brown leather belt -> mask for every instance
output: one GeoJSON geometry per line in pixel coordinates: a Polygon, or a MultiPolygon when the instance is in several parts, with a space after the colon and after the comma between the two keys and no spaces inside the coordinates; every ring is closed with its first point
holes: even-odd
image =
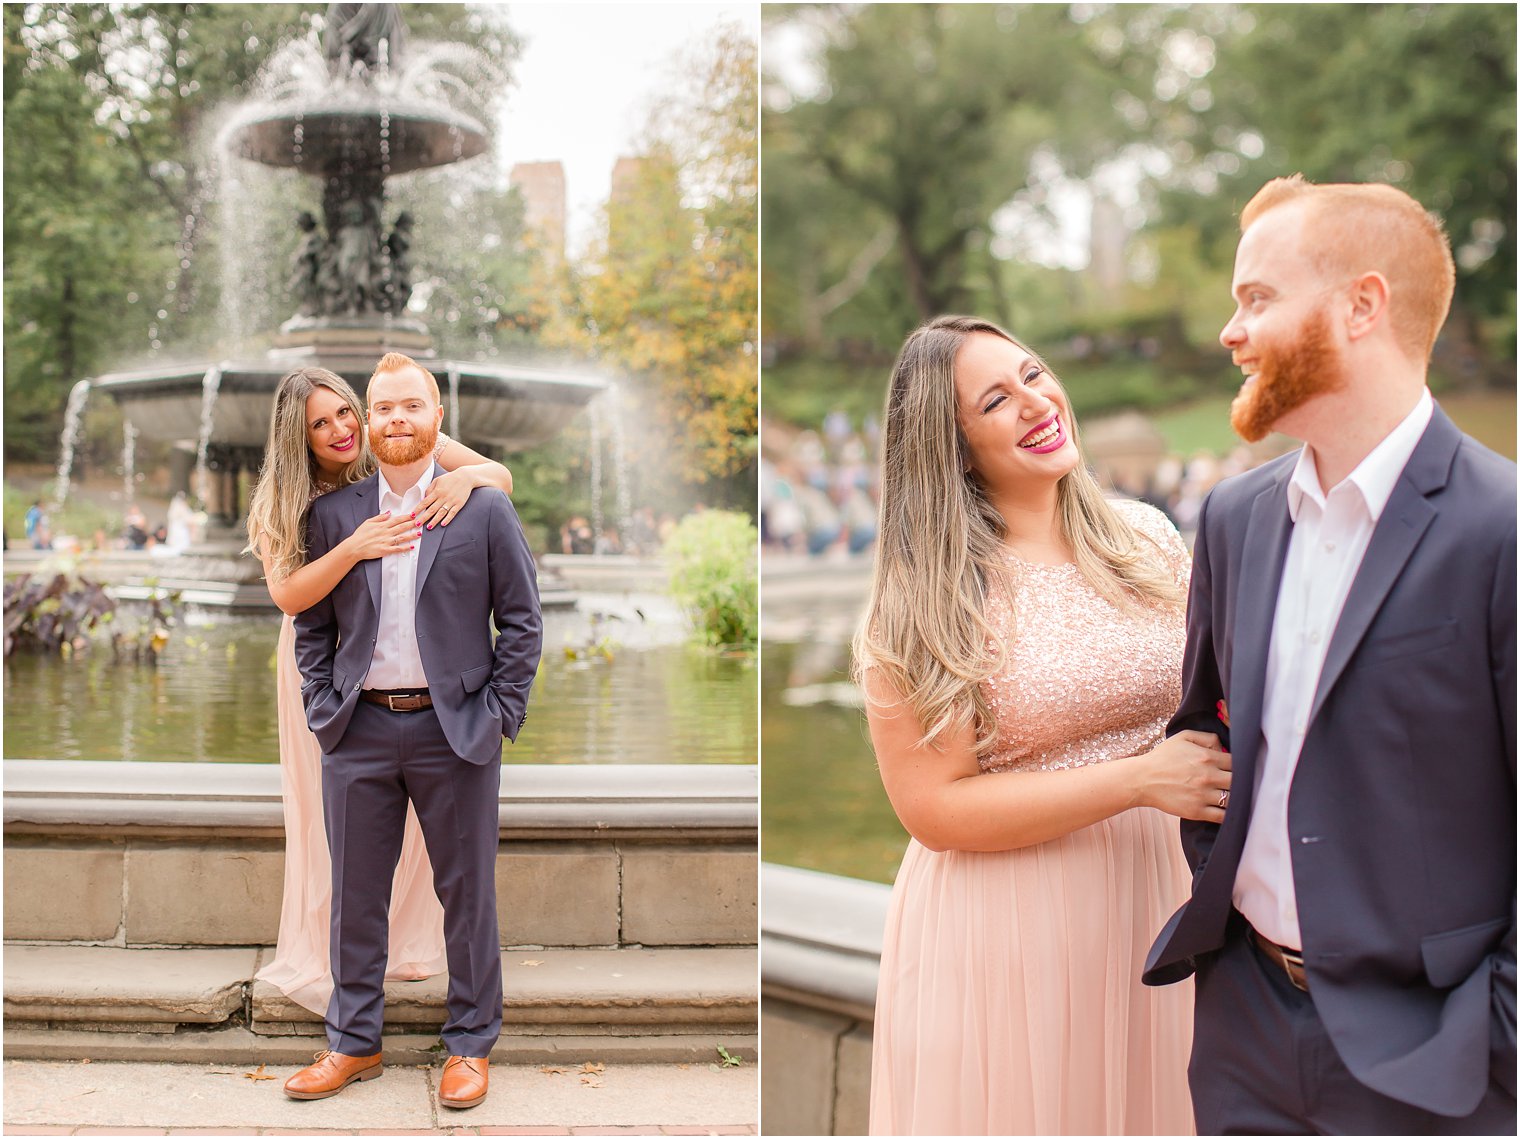
{"type": "Polygon", "coordinates": [[[1277,944],[1264,937],[1253,927],[1249,927],[1250,938],[1260,952],[1267,958],[1284,971],[1290,983],[1301,991],[1308,992],[1308,986],[1306,973],[1301,952],[1277,944]]]}
{"type": "Polygon", "coordinates": [[[383,706],[394,712],[417,712],[431,708],[434,705],[428,690],[414,691],[390,691],[365,689],[360,691],[360,698],[367,702],[383,706]]]}

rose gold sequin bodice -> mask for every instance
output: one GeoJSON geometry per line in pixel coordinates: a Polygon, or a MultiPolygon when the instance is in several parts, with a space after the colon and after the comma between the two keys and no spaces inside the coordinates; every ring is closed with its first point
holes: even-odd
{"type": "MultiPolygon", "coordinates": [[[[1008,555],[1013,573],[1012,597],[999,586],[990,591],[987,618],[1008,647],[1004,668],[981,686],[998,724],[995,749],[979,761],[983,771],[1065,769],[1136,754],[1156,746],[1180,698],[1186,614],[1180,606],[1121,611],[1097,594],[1074,565],[1040,565],[1008,555]]],[[[1185,544],[1165,516],[1150,506],[1129,500],[1113,503],[1133,526],[1156,541],[1180,585],[1186,587],[1190,564],[1185,544]]]]}

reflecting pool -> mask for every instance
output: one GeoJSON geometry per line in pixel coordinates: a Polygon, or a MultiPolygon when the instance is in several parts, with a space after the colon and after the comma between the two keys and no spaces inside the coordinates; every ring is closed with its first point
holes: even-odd
{"type": "MultiPolygon", "coordinates": [[[[530,700],[528,724],[516,745],[505,745],[504,760],[510,763],[753,763],[757,760],[756,667],[753,656],[721,656],[687,641],[684,620],[666,597],[585,594],[574,609],[546,611],[543,662],[530,700]]],[[[278,741],[274,704],[278,616],[233,618],[194,612],[173,633],[157,668],[114,662],[108,644],[65,660],[19,653],[4,663],[4,758],[224,762],[278,762],[278,741]]]]}

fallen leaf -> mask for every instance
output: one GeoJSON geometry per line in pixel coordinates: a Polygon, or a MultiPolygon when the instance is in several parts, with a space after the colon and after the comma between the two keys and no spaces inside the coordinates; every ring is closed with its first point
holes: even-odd
{"type": "Polygon", "coordinates": [[[526,959],[519,962],[519,966],[524,967],[540,966],[545,963],[543,960],[531,959],[526,959]]]}
{"type": "Polygon", "coordinates": [[[255,1071],[243,1073],[244,1077],[254,1081],[262,1081],[275,1080],[276,1076],[264,1073],[265,1065],[261,1063],[255,1071]]]}
{"type": "Polygon", "coordinates": [[[593,1088],[601,1088],[602,1086],[595,1076],[583,1075],[580,1079],[581,1084],[593,1088]]]}
{"type": "Polygon", "coordinates": [[[689,1070],[690,1065],[686,1063],[680,1063],[676,1064],[677,1069],[685,1070],[689,1070]]]}
{"type": "Polygon", "coordinates": [[[598,1062],[585,1062],[581,1068],[581,1072],[592,1073],[600,1073],[605,1071],[605,1064],[598,1062]]]}
{"type": "Polygon", "coordinates": [[[568,1069],[544,1066],[540,1068],[540,1071],[549,1075],[554,1075],[565,1074],[568,1069]]]}

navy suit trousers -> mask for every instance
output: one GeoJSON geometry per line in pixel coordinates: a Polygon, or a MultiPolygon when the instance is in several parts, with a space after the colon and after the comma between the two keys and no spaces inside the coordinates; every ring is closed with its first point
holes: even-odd
{"type": "Polygon", "coordinates": [[[1516,1100],[1493,1081],[1475,1113],[1461,1118],[1444,1117],[1389,1097],[1361,1084],[1344,1065],[1308,994],[1300,990],[1248,940],[1245,920],[1232,913],[1225,947],[1200,959],[1195,981],[1195,1034],[1189,1075],[1199,1135],[1515,1135],[1516,1100]]]}
{"type": "Polygon", "coordinates": [[[339,745],[321,759],[325,824],[332,859],[331,964],[334,986],[326,1018],[329,1048],[344,1055],[371,1055],[381,1051],[390,894],[394,871],[400,855],[408,800],[415,804],[443,910],[448,971],[447,1018],[441,1033],[448,1054],[487,1057],[500,1033],[503,999],[495,888],[501,763],[471,764],[452,752],[433,709],[402,714],[360,701],[339,745]]]}

